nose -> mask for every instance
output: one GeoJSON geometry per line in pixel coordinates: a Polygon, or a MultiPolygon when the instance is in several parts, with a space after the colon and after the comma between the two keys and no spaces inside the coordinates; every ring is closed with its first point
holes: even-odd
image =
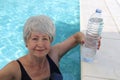
{"type": "Polygon", "coordinates": [[[43,46],[43,42],[40,38],[37,43],[37,47],[38,46],[42,47],[43,46]]]}

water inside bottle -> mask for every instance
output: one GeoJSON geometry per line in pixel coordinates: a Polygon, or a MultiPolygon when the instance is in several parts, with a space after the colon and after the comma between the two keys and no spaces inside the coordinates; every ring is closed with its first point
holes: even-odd
{"type": "Polygon", "coordinates": [[[87,62],[93,62],[94,60],[94,58],[96,54],[96,50],[94,49],[88,48],[83,45],[82,47],[81,45],[81,60],[87,62]]]}
{"type": "Polygon", "coordinates": [[[99,36],[92,36],[88,34],[86,34],[85,42],[84,46],[88,48],[97,49],[98,37],[99,36]]]}
{"type": "Polygon", "coordinates": [[[93,36],[100,36],[101,32],[102,32],[103,24],[103,19],[101,18],[90,18],[89,21],[87,29],[88,27],[87,32],[87,33],[93,36]]]}

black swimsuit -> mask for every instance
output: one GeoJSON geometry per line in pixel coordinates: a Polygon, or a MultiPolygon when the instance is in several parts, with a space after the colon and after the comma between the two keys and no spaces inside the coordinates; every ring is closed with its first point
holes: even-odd
{"type": "MultiPolygon", "coordinates": [[[[47,55],[47,58],[49,62],[50,68],[50,79],[48,80],[63,80],[62,74],[61,73],[59,69],[50,57],[47,55]]],[[[19,63],[21,71],[21,80],[32,80],[29,75],[28,75],[26,71],[19,60],[16,61],[19,63]]]]}

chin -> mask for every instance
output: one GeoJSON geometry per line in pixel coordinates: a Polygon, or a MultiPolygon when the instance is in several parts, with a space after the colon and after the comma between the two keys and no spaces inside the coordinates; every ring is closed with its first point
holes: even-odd
{"type": "Polygon", "coordinates": [[[37,57],[44,57],[48,54],[46,53],[38,53],[34,55],[37,57]]]}

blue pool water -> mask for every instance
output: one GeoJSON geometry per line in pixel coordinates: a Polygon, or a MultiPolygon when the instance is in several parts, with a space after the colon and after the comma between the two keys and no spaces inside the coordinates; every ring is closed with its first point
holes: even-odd
{"type": "MultiPolygon", "coordinates": [[[[27,49],[25,47],[22,35],[23,26],[27,18],[31,16],[36,15],[44,14],[50,16],[53,20],[56,26],[56,35],[53,45],[64,40],[76,32],[77,32],[81,29],[79,29],[80,24],[79,18],[80,20],[79,11],[79,0],[39,0],[0,0],[0,69],[4,67],[6,64],[12,60],[14,60],[26,54],[27,49]]],[[[64,56],[60,62],[60,68],[64,78],[64,80],[80,80],[80,56],[79,45],[71,50],[64,56]]]]}

